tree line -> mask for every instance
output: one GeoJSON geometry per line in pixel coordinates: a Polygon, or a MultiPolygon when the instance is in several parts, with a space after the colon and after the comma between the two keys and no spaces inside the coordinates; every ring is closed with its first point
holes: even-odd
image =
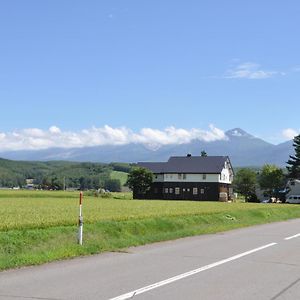
{"type": "Polygon", "coordinates": [[[293,146],[296,154],[290,156],[285,170],[273,165],[266,164],[261,170],[254,170],[250,168],[243,168],[239,169],[235,175],[234,184],[234,190],[239,193],[245,197],[246,201],[253,202],[258,201],[256,194],[257,188],[260,188],[263,192],[265,197],[272,198],[270,197],[280,198],[284,198],[286,193],[285,188],[288,181],[291,180],[300,179],[300,134],[294,138],[293,146]]]}
{"type": "Polygon", "coordinates": [[[111,191],[121,191],[121,183],[119,179],[112,179],[110,174],[114,171],[129,172],[131,167],[129,164],[121,163],[101,164],[103,163],[81,163],[60,161],[44,162],[36,162],[14,161],[4,159],[0,159],[0,187],[18,187],[22,188],[27,186],[26,180],[33,179],[33,184],[35,188],[51,190],[62,190],[67,188],[84,190],[93,189],[105,189],[111,191]]]}

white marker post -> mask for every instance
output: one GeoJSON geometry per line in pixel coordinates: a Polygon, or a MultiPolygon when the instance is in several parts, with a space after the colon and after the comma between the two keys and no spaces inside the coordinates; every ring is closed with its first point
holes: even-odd
{"type": "Polygon", "coordinates": [[[80,192],[80,196],[79,209],[79,220],[78,224],[79,228],[78,235],[78,242],[81,246],[83,243],[83,223],[82,208],[83,192],[80,192]]]}

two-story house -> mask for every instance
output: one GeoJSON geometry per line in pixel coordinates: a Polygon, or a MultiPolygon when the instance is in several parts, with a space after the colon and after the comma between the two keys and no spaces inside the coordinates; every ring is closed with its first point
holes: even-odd
{"type": "Polygon", "coordinates": [[[193,156],[189,154],[187,156],[179,157],[180,156],[172,157],[166,162],[139,162],[138,166],[148,169],[154,174],[153,182],[150,191],[145,195],[133,195],[135,199],[141,198],[152,199],[188,200],[215,201],[226,201],[232,198],[232,184],[234,173],[230,160],[228,156],[193,156]]]}

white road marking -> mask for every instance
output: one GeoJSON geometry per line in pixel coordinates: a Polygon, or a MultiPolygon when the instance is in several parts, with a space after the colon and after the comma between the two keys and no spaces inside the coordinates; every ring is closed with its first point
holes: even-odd
{"type": "Polygon", "coordinates": [[[285,240],[289,240],[300,237],[300,233],[298,234],[296,234],[296,235],[285,238],[285,240]]]}
{"type": "Polygon", "coordinates": [[[142,294],[149,291],[160,287],[174,282],[188,277],[213,268],[221,265],[241,258],[254,253],[265,249],[274,246],[278,244],[276,243],[272,243],[249,251],[248,251],[231,257],[211,264],[202,267],[182,274],[176,276],[156,283],[150,285],[128,293],[119,296],[108,300],[123,300],[130,299],[137,295],[142,294]]]}

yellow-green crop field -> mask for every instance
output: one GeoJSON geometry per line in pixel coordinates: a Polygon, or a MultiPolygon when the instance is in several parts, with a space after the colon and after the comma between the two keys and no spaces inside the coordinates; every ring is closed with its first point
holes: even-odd
{"type": "Polygon", "coordinates": [[[94,197],[93,193],[85,193],[83,204],[84,230],[83,246],[79,246],[76,241],[79,206],[79,192],[0,190],[0,212],[1,216],[0,229],[0,270],[29,265],[33,265],[77,256],[94,254],[106,251],[113,251],[143,244],[201,234],[213,233],[253,225],[296,218],[300,218],[300,205],[203,202],[184,201],[132,200],[130,193],[120,193],[112,194],[110,198],[94,197]]]}
{"type": "MultiPolygon", "coordinates": [[[[264,208],[264,204],[231,203],[209,202],[181,201],[134,200],[129,199],[132,195],[128,194],[115,194],[115,197],[122,199],[108,198],[97,198],[93,196],[84,196],[83,209],[84,223],[93,223],[110,220],[117,221],[123,221],[131,219],[141,219],[157,217],[168,217],[197,215],[244,210],[255,210],[264,208]]],[[[29,228],[43,228],[52,226],[65,226],[76,225],[78,218],[78,206],[79,192],[45,191],[0,191],[0,213],[1,217],[0,230],[20,229],[29,228]]],[[[274,208],[278,209],[281,205],[284,210],[287,205],[268,204],[269,209],[274,208]]]]}

